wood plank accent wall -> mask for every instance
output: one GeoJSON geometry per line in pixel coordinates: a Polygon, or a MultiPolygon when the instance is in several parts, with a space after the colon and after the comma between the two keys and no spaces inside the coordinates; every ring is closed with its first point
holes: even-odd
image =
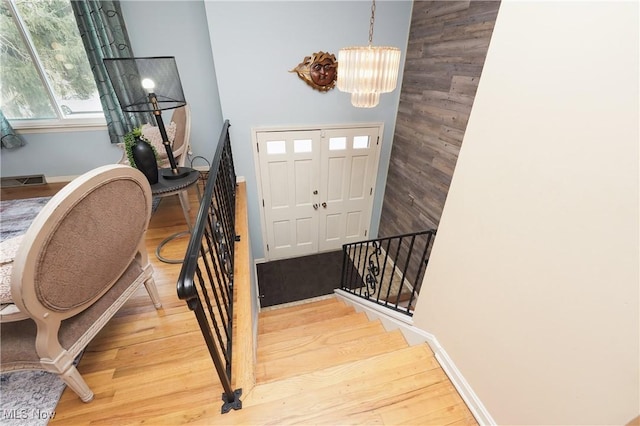
{"type": "Polygon", "coordinates": [[[471,110],[499,7],[500,1],[416,1],[413,6],[408,46],[399,106],[379,230],[379,236],[389,236],[437,227],[439,222],[471,110]]]}

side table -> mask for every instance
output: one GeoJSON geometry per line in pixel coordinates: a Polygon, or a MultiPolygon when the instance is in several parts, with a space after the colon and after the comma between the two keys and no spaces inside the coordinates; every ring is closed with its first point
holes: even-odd
{"type": "Polygon", "coordinates": [[[178,195],[180,200],[181,206],[188,226],[188,230],[179,232],[171,235],[163,240],[156,249],[156,256],[161,262],[176,264],[182,263],[184,259],[167,259],[161,255],[161,251],[164,245],[176,238],[190,234],[192,229],[189,213],[189,206],[187,197],[183,197],[181,193],[186,190],[197,182],[201,173],[197,170],[191,170],[187,176],[177,179],[165,179],[159,172],[158,183],[151,185],[152,195],[156,197],[165,197],[173,195],[178,195]]]}

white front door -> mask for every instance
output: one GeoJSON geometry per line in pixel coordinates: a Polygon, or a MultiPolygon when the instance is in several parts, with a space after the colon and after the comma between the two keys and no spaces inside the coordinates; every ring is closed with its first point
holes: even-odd
{"type": "Polygon", "coordinates": [[[324,251],[339,250],[344,243],[366,239],[371,217],[372,202],[379,154],[379,135],[381,127],[335,128],[323,130],[279,131],[256,131],[258,173],[263,207],[264,234],[267,260],[301,256],[324,251]]]}
{"type": "Polygon", "coordinates": [[[305,131],[303,132],[261,132],[257,134],[259,163],[261,172],[264,217],[268,252],[268,258],[284,258],[316,253],[318,249],[317,231],[318,227],[318,203],[320,131],[305,131]]]}
{"type": "Polygon", "coordinates": [[[321,202],[319,233],[319,251],[339,250],[343,244],[366,239],[366,235],[370,222],[374,183],[377,169],[378,137],[379,128],[356,128],[352,129],[336,129],[323,131],[320,180],[322,197],[321,202]]]}

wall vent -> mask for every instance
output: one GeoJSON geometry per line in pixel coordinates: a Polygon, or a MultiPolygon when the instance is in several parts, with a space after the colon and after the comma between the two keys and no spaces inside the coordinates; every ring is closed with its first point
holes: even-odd
{"type": "Polygon", "coordinates": [[[6,188],[13,187],[25,186],[38,185],[42,185],[47,183],[44,175],[41,174],[39,175],[16,176],[10,177],[2,177],[0,181],[0,187],[6,188]]]}

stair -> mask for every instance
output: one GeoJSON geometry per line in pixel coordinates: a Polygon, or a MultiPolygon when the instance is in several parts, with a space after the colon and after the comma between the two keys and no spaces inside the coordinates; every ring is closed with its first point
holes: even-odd
{"type": "Polygon", "coordinates": [[[387,332],[379,321],[369,321],[365,313],[359,313],[335,298],[260,313],[258,328],[256,371],[256,386],[242,397],[243,409],[225,414],[225,422],[237,424],[437,424],[476,424],[470,412],[441,368],[427,345],[423,344],[410,347],[399,331],[387,332]]]}

